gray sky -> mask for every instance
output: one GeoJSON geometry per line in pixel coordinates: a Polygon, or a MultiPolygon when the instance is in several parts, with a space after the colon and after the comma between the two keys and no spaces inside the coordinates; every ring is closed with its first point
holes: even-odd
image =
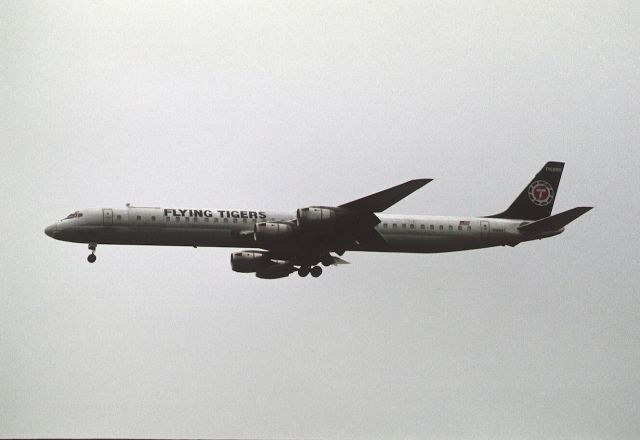
{"type": "Polygon", "coordinates": [[[0,437],[25,436],[303,437],[334,439],[640,437],[640,315],[638,234],[640,170],[640,8],[638,2],[218,2],[5,2],[0,3],[0,179],[3,214],[0,241],[0,437]],[[555,211],[588,204],[596,207],[558,237],[518,246],[440,255],[346,254],[352,265],[328,269],[322,278],[265,281],[230,271],[228,249],[99,247],[97,264],[88,265],[86,246],[55,241],[43,235],[44,226],[78,208],[135,205],[293,209],[310,204],[339,204],[412,178],[429,177],[437,180],[389,210],[393,213],[483,215],[504,210],[546,160],[567,161],[555,211]]]}

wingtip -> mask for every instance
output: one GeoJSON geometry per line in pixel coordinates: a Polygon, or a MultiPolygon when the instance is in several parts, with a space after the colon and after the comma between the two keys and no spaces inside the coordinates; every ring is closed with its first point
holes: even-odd
{"type": "Polygon", "coordinates": [[[572,212],[578,213],[578,216],[584,215],[585,214],[594,208],[590,206],[579,206],[568,210],[572,212]]]}
{"type": "Polygon", "coordinates": [[[432,180],[423,178],[424,179],[415,179],[407,181],[395,186],[361,198],[338,206],[339,207],[358,211],[371,212],[382,212],[399,201],[421,188],[432,180]]]}

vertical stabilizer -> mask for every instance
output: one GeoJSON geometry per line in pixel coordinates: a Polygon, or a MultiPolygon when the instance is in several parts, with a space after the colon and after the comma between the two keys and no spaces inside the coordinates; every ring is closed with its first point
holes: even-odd
{"type": "Polygon", "coordinates": [[[564,165],[564,162],[547,162],[520,194],[506,211],[487,217],[494,218],[517,219],[530,220],[539,220],[551,215],[554,202],[557,194],[564,165]]]}

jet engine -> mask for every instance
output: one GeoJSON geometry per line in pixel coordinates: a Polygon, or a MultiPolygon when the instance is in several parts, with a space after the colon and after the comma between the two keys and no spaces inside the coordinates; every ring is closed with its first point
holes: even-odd
{"type": "Polygon", "coordinates": [[[297,209],[297,223],[299,227],[313,229],[330,229],[336,224],[337,218],[335,210],[336,209],[323,207],[309,207],[305,208],[297,209]]]}
{"type": "Polygon", "coordinates": [[[271,262],[267,256],[266,258],[265,252],[245,250],[246,251],[242,251],[231,253],[231,266],[233,271],[244,273],[251,273],[256,272],[264,268],[271,262]]]}
{"type": "Polygon", "coordinates": [[[256,272],[256,277],[263,279],[274,279],[286,277],[296,270],[293,265],[290,261],[282,260],[273,260],[272,264],[263,269],[256,272]]]}
{"type": "Polygon", "coordinates": [[[295,232],[294,226],[288,223],[266,222],[256,223],[254,230],[254,241],[261,246],[267,247],[271,244],[281,244],[294,236],[295,232]]]}

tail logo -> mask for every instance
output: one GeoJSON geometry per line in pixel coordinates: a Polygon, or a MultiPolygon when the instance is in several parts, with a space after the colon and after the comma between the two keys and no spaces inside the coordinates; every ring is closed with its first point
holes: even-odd
{"type": "Polygon", "coordinates": [[[537,180],[532,182],[528,189],[528,194],[531,201],[534,205],[539,206],[545,206],[552,202],[554,195],[553,187],[548,182],[541,180],[537,180]]]}

